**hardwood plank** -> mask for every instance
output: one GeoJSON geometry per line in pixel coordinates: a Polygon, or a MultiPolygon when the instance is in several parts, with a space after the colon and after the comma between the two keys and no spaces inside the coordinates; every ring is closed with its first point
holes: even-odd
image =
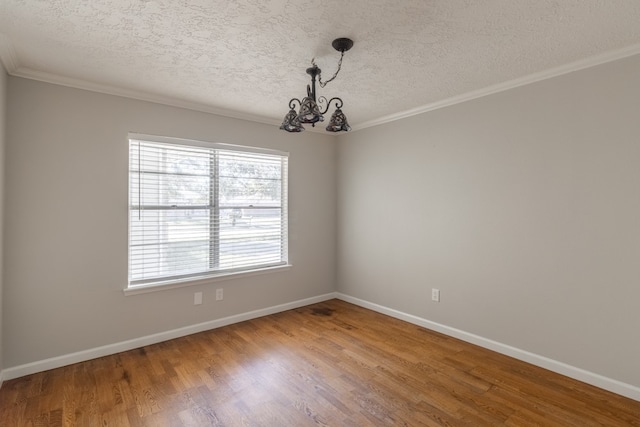
{"type": "Polygon", "coordinates": [[[362,426],[366,425],[447,426],[640,426],[640,403],[444,335],[337,300],[333,300],[125,352],[5,382],[0,392],[0,426],[173,426],[362,426]]]}

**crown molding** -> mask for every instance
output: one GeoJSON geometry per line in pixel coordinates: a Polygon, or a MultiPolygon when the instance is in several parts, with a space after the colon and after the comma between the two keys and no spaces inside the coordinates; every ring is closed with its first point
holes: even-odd
{"type": "Polygon", "coordinates": [[[80,79],[70,78],[50,73],[36,71],[20,66],[15,50],[9,39],[0,33],[0,61],[9,75],[33,80],[101,93],[129,98],[213,114],[243,120],[272,125],[279,125],[280,121],[262,116],[249,114],[231,110],[219,108],[208,105],[165,96],[107,85],[99,84],[80,79]]]}
{"type": "Polygon", "coordinates": [[[114,86],[95,83],[80,79],[70,78],[48,73],[23,68],[19,68],[10,74],[13,76],[54,84],[111,95],[129,98],[144,101],[208,113],[231,118],[272,125],[280,125],[280,121],[268,117],[215,107],[206,104],[188,101],[182,99],[155,94],[148,92],[122,88],[114,86]]]}
{"type": "Polygon", "coordinates": [[[631,46],[597,55],[560,66],[487,87],[452,97],[402,112],[389,115],[352,126],[355,131],[399,120],[468,101],[504,91],[577,71],[640,54],[640,44],[636,44],[631,46]]]}
{"type": "MultiPolygon", "coordinates": [[[[220,108],[205,104],[183,100],[183,99],[155,94],[149,92],[139,91],[108,85],[98,84],[80,79],[70,78],[53,74],[22,68],[18,68],[9,74],[13,76],[84,90],[133,99],[186,109],[241,120],[264,124],[272,126],[280,126],[282,120],[264,116],[245,113],[239,111],[220,108]]],[[[331,136],[336,136],[336,134],[324,132],[321,128],[305,129],[315,133],[325,134],[331,136]]]]}
{"type": "MultiPolygon", "coordinates": [[[[205,104],[146,92],[95,83],[79,79],[65,77],[49,73],[31,70],[20,66],[15,50],[7,37],[0,33],[0,60],[9,75],[75,88],[182,108],[242,120],[276,126],[280,126],[280,120],[269,117],[220,108],[205,104]]],[[[560,66],[455,96],[401,112],[385,116],[358,124],[352,124],[352,130],[356,131],[403,119],[504,91],[573,72],[640,54],[640,43],[628,47],[607,52],[560,66]]],[[[336,137],[340,134],[324,133],[321,129],[307,129],[315,133],[320,133],[336,137]]]]}

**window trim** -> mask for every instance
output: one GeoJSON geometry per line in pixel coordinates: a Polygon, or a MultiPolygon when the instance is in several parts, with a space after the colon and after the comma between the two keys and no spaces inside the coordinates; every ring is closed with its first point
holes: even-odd
{"type": "MultiPolygon", "coordinates": [[[[197,285],[206,283],[239,278],[287,270],[292,267],[289,259],[288,250],[289,243],[288,216],[288,167],[286,167],[287,176],[282,179],[287,183],[283,196],[282,207],[285,217],[285,238],[282,243],[284,252],[286,256],[283,262],[251,268],[246,268],[235,270],[226,270],[215,272],[204,272],[176,278],[152,280],[142,283],[131,285],[128,272],[126,286],[123,291],[125,296],[197,285]]],[[[127,139],[127,145],[133,140],[189,146],[215,150],[226,150],[286,157],[288,159],[289,153],[284,151],[248,146],[209,142],[180,138],[134,133],[129,132],[127,139]]],[[[130,268],[129,250],[130,252],[131,223],[130,218],[131,208],[128,196],[127,207],[127,272],[130,268]]],[[[128,159],[127,165],[128,183],[127,193],[129,192],[130,168],[128,159]]]]}
{"type": "Polygon", "coordinates": [[[276,273],[286,271],[294,266],[290,263],[281,265],[233,272],[227,272],[216,274],[205,275],[190,277],[188,279],[161,281],[134,286],[123,289],[125,296],[129,296],[167,290],[200,285],[216,282],[255,276],[265,274],[276,273]]]}

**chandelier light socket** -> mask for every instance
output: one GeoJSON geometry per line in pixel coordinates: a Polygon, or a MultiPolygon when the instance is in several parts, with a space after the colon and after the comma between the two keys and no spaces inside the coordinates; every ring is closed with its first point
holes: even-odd
{"type": "Polygon", "coordinates": [[[298,115],[294,109],[291,109],[286,115],[279,129],[289,132],[300,132],[305,130],[297,118],[298,115]]]}
{"type": "Polygon", "coordinates": [[[337,108],[333,114],[326,129],[327,131],[331,132],[350,131],[351,129],[347,121],[346,117],[340,108],[337,108]]]}
{"type": "Polygon", "coordinates": [[[315,123],[319,121],[323,121],[325,119],[321,113],[317,104],[313,98],[308,96],[303,99],[299,112],[297,119],[300,123],[315,123]]]}

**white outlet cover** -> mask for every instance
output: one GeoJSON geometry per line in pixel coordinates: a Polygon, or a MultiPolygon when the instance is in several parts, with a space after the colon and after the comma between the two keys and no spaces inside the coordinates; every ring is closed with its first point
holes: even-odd
{"type": "Polygon", "coordinates": [[[198,305],[202,304],[203,299],[203,295],[202,292],[198,292],[194,293],[194,305],[198,305]]]}

